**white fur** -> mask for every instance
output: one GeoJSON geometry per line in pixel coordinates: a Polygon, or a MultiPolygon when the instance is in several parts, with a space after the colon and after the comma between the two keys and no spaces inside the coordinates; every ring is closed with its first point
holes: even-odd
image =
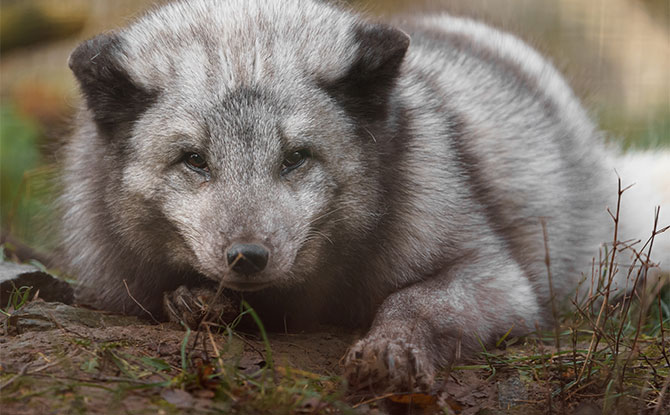
{"type": "MultiPolygon", "coordinates": [[[[630,186],[622,195],[620,213],[621,235],[618,239],[622,241],[633,240],[642,241],[636,247],[641,247],[650,238],[653,229],[656,208],[660,207],[657,231],[670,225],[670,152],[639,152],[622,155],[616,160],[616,171],[621,179],[623,188],[630,186]]],[[[654,262],[660,263],[662,269],[670,271],[670,229],[660,234],[656,235],[652,249],[652,258],[654,262]]],[[[612,189],[616,189],[616,176],[612,174],[612,189]]]]}

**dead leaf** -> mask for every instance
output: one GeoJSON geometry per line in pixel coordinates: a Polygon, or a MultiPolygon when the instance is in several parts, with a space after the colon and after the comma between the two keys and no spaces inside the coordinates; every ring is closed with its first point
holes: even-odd
{"type": "Polygon", "coordinates": [[[194,403],[194,399],[192,395],[185,391],[178,389],[169,389],[162,391],[161,396],[164,400],[177,407],[181,409],[192,408],[194,403]]]}
{"type": "Polygon", "coordinates": [[[410,404],[416,405],[423,408],[430,406],[436,405],[437,399],[435,396],[426,394],[418,393],[413,394],[395,395],[390,396],[388,399],[392,401],[397,403],[410,404]]]}

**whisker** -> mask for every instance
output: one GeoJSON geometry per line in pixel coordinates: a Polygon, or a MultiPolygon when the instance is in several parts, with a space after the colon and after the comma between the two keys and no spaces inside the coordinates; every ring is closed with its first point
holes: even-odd
{"type": "Polygon", "coordinates": [[[328,241],[331,245],[335,245],[333,241],[324,233],[315,229],[311,229],[308,233],[306,239],[305,237],[304,243],[308,242],[308,241],[316,239],[316,237],[321,237],[328,241]]]}
{"type": "Polygon", "coordinates": [[[348,206],[340,206],[327,212],[311,220],[309,223],[311,225],[318,221],[339,211],[347,207],[348,206]]]}

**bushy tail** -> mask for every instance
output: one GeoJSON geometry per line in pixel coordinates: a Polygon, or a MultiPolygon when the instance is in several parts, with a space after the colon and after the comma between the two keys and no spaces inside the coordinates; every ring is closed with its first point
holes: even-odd
{"type": "MultiPolygon", "coordinates": [[[[670,151],[664,152],[642,152],[626,154],[619,157],[616,162],[616,170],[623,187],[632,186],[622,194],[620,213],[620,241],[633,240],[643,241],[636,246],[640,248],[651,236],[654,225],[655,215],[655,208],[660,207],[657,230],[670,226],[670,151]]],[[[664,232],[655,236],[651,256],[652,262],[659,264],[664,271],[670,271],[670,228],[664,232]]]]}

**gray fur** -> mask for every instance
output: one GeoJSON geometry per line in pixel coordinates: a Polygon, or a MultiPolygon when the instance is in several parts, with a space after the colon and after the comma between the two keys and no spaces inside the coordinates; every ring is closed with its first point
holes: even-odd
{"type": "MultiPolygon", "coordinates": [[[[143,314],[129,296],[121,280],[127,280],[131,294],[145,307],[160,316],[163,292],[219,282],[232,291],[256,289],[244,295],[270,319],[274,316],[298,324],[310,320],[371,327],[369,334],[352,348],[346,360],[349,379],[356,384],[385,383],[392,387],[427,386],[437,366],[478,348],[477,337],[489,343],[511,328],[521,334],[548,322],[549,293],[541,219],[546,220],[555,290],[561,297],[571,294],[603,241],[611,240],[610,220],[604,208],[615,205],[617,156],[603,144],[603,139],[557,71],[520,40],[476,22],[447,16],[399,19],[395,28],[367,21],[346,9],[310,0],[196,0],[174,2],[148,13],[129,26],[82,44],[69,60],[87,103],[78,118],[76,132],[65,148],[64,232],[71,268],[82,282],[81,300],[109,310],[143,314]],[[234,242],[264,244],[271,252],[267,270],[245,278],[228,270],[225,251],[234,242]],[[308,147],[314,155],[290,174],[279,174],[285,153],[308,147]],[[196,173],[182,162],[187,152],[197,152],[207,158],[210,174],[196,173]]],[[[634,228],[629,235],[646,237],[634,228]]]]}

